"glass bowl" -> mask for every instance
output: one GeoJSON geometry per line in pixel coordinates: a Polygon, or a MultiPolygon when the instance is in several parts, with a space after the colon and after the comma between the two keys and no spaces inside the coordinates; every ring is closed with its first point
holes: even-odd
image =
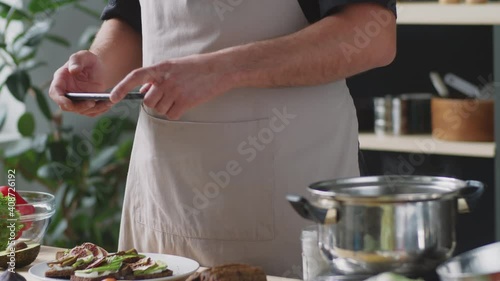
{"type": "MultiPolygon", "coordinates": [[[[29,191],[20,191],[16,192],[28,203],[24,204],[16,204],[15,207],[21,214],[16,224],[22,224],[22,229],[15,234],[11,231],[11,236],[16,236],[14,242],[9,244],[7,249],[0,249],[0,267],[5,268],[9,268],[13,267],[20,268],[30,264],[35,260],[39,253],[40,249],[40,245],[46,233],[51,218],[55,212],[55,199],[54,195],[45,192],[29,191]],[[13,251],[13,245],[16,245],[15,251],[13,251]]],[[[9,226],[13,222],[7,218],[9,226]]],[[[3,229],[2,231],[7,231],[3,229]]]]}

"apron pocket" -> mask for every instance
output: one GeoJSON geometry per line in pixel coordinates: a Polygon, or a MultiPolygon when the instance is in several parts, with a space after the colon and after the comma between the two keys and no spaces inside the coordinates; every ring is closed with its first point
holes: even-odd
{"type": "Polygon", "coordinates": [[[274,184],[274,136],[269,123],[269,119],[263,119],[240,122],[210,123],[169,121],[151,116],[142,109],[138,124],[133,158],[135,168],[129,176],[135,178],[137,194],[137,208],[134,213],[136,223],[140,224],[161,232],[189,238],[237,241],[253,241],[272,240],[274,236],[274,210],[273,206],[274,184]]]}

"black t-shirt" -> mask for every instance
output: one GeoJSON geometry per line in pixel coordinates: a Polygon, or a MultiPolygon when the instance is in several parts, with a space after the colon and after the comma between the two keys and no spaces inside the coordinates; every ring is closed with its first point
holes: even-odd
{"type": "MultiPolygon", "coordinates": [[[[341,7],[347,4],[368,2],[372,3],[376,3],[386,7],[392,11],[396,16],[396,0],[298,0],[301,7],[308,21],[312,23],[317,21],[337,11],[341,7]]],[[[105,20],[113,18],[118,18],[123,20],[132,26],[136,31],[141,32],[141,10],[139,0],[109,0],[107,5],[102,12],[101,19],[105,20]]],[[[162,0],[166,2],[171,0],[162,0]]]]}

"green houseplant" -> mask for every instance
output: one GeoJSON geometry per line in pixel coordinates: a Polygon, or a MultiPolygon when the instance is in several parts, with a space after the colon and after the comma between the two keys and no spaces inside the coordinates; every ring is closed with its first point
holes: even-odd
{"type": "MultiPolygon", "coordinates": [[[[35,102],[42,116],[50,125],[50,129],[42,133],[36,133],[37,118],[33,112],[26,112],[18,119],[18,130],[22,138],[14,142],[0,154],[5,169],[14,169],[26,180],[35,182],[43,186],[57,197],[57,211],[51,223],[45,240],[46,244],[63,247],[70,247],[83,242],[93,242],[112,250],[116,250],[123,193],[132,144],[132,134],[136,124],[126,117],[102,116],[91,131],[79,132],[65,123],[62,112],[51,110],[46,91],[49,83],[42,85],[33,85],[31,75],[33,70],[44,66],[44,61],[40,60],[37,52],[42,41],[49,41],[63,47],[71,45],[66,39],[51,33],[53,22],[53,15],[65,6],[73,6],[97,18],[98,13],[86,7],[84,1],[74,0],[31,0],[24,3],[23,8],[16,8],[5,1],[0,0],[0,18],[4,21],[5,27],[0,33],[0,72],[6,75],[5,81],[0,81],[0,90],[5,87],[19,101],[26,102],[30,99],[35,102]],[[13,24],[23,27],[13,36],[6,36],[13,24]]],[[[88,44],[96,33],[96,28],[89,28],[82,36],[81,43],[88,44]]],[[[3,122],[6,113],[0,113],[0,126],[3,122]]]]}

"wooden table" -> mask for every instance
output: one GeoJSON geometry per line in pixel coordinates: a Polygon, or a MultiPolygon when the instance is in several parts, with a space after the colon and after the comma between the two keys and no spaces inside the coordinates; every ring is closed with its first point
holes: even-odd
{"type": "MultiPolygon", "coordinates": [[[[32,264],[33,265],[38,263],[47,262],[54,259],[55,255],[56,252],[61,250],[63,249],[52,247],[46,246],[42,246],[41,249],[40,253],[37,258],[32,264]]],[[[17,272],[24,276],[27,280],[28,281],[39,281],[37,278],[33,277],[28,273],[29,267],[30,266],[20,269],[16,269],[17,272]]],[[[269,281],[295,281],[298,279],[291,279],[275,277],[270,276],[266,279],[269,281]]]]}

